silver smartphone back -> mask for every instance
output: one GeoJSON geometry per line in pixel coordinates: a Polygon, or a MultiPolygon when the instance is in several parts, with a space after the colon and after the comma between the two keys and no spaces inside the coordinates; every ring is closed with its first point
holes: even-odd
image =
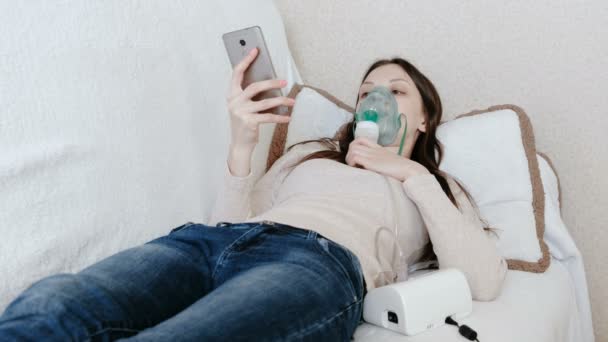
{"type": "MultiPolygon", "coordinates": [[[[243,90],[252,83],[264,80],[275,79],[277,78],[260,26],[250,27],[222,34],[222,38],[232,66],[234,68],[248,54],[250,50],[256,47],[258,48],[258,54],[245,72],[242,85],[243,90]]],[[[282,96],[280,89],[273,89],[271,90],[262,92],[253,97],[252,100],[257,101],[268,98],[282,96]]],[[[277,114],[286,114],[288,107],[284,106],[278,106],[267,111],[277,114]]]]}

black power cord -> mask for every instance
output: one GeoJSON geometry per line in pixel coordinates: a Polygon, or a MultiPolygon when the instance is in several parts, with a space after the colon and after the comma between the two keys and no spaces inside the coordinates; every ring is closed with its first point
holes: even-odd
{"type": "Polygon", "coordinates": [[[457,326],[459,328],[458,330],[461,335],[471,341],[473,341],[480,342],[477,338],[477,332],[466,325],[460,325],[454,320],[449,316],[447,316],[444,323],[457,326]]]}

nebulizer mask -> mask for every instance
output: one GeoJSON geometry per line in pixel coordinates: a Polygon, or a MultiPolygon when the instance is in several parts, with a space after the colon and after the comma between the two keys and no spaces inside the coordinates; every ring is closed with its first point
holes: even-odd
{"type": "Polygon", "coordinates": [[[387,146],[393,142],[397,136],[401,127],[400,115],[405,118],[405,129],[402,137],[398,154],[401,155],[406,134],[407,128],[407,116],[398,112],[398,106],[395,98],[389,89],[383,86],[377,86],[372,89],[361,103],[358,110],[355,114],[355,123],[353,127],[355,138],[363,136],[383,146],[387,146]]]}
{"type": "MultiPolygon", "coordinates": [[[[354,137],[365,137],[383,146],[389,145],[394,141],[398,134],[401,127],[400,117],[403,116],[405,120],[405,129],[401,138],[398,154],[401,155],[407,130],[407,116],[403,114],[399,113],[396,99],[389,89],[383,86],[377,86],[372,89],[361,103],[355,115],[354,133],[354,137]]],[[[399,253],[397,262],[395,262],[394,252],[391,260],[393,269],[382,271],[378,276],[387,272],[389,279],[393,282],[398,282],[407,280],[408,274],[408,266],[398,240],[397,208],[394,207],[395,199],[388,177],[384,177],[387,184],[393,206],[393,210],[395,227],[394,231],[384,226],[377,227],[375,238],[376,259],[379,260],[378,240],[381,232],[385,230],[393,235],[395,244],[399,253]]]]}

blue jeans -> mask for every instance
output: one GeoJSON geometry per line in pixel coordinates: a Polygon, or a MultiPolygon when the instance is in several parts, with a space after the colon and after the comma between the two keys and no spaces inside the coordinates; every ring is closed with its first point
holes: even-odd
{"type": "Polygon", "coordinates": [[[216,227],[189,222],[171,230],[169,234],[115,254],[92,265],[75,274],[61,273],[38,280],[13,300],[0,317],[0,341],[110,341],[118,339],[132,341],[349,341],[362,319],[362,300],[366,292],[361,266],[356,256],[347,249],[315,232],[269,221],[244,223],[219,222],[216,227]]]}

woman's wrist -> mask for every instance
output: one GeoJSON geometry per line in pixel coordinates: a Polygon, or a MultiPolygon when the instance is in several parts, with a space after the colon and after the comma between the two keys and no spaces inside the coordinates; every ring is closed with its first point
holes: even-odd
{"type": "Polygon", "coordinates": [[[228,165],[230,173],[234,176],[239,177],[244,177],[248,176],[251,172],[251,157],[253,153],[255,146],[231,144],[229,148],[228,161],[228,165]]]}
{"type": "Polygon", "coordinates": [[[424,167],[423,166],[414,170],[409,170],[406,175],[405,174],[401,182],[404,182],[408,180],[410,178],[419,175],[431,174],[429,170],[424,167]]]}
{"type": "Polygon", "coordinates": [[[231,143],[229,146],[229,150],[238,153],[243,154],[247,153],[251,154],[255,148],[255,144],[249,144],[231,143]]]}

